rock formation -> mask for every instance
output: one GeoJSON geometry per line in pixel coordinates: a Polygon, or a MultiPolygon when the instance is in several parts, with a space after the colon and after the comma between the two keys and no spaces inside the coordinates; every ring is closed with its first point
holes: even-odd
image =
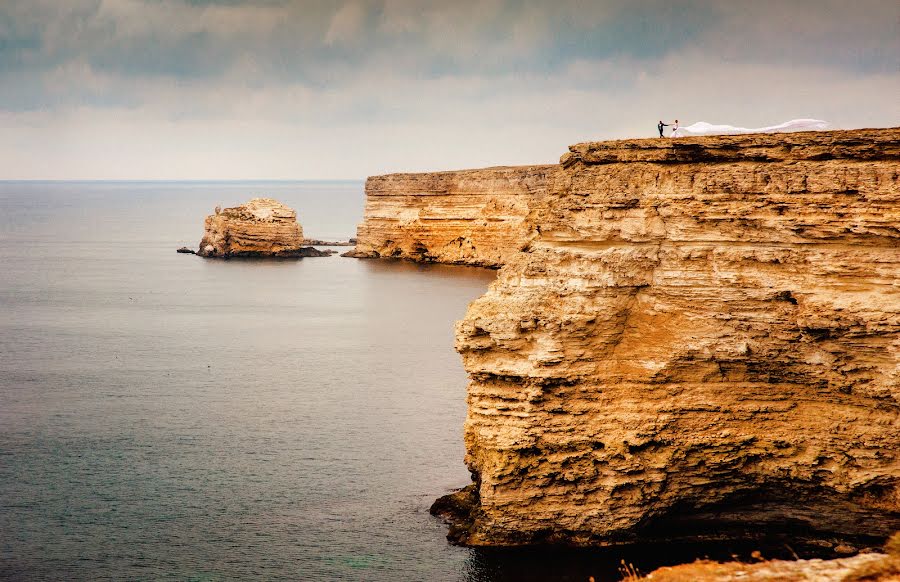
{"type": "Polygon", "coordinates": [[[476,170],[413,174],[395,174],[368,178],[366,185],[366,204],[364,221],[358,228],[356,248],[344,255],[362,258],[400,258],[418,261],[463,264],[496,268],[503,264],[506,256],[522,247],[534,229],[524,221],[531,206],[544,196],[549,178],[557,171],[558,165],[499,167],[476,170]]]}
{"type": "Polygon", "coordinates": [[[793,561],[777,560],[751,564],[737,562],[721,563],[702,561],[684,565],[662,568],[639,580],[649,582],[864,582],[900,582],[900,569],[894,569],[888,563],[891,558],[879,553],[865,553],[853,557],[825,560],[821,559],[799,560],[793,561]]]}
{"type": "Polygon", "coordinates": [[[217,208],[215,213],[205,219],[205,232],[200,244],[198,255],[206,257],[224,258],[239,257],[296,257],[327,256],[333,253],[326,251],[319,251],[311,247],[305,247],[302,229],[297,220],[295,211],[272,198],[253,198],[247,204],[225,209],[217,208]]]}
{"type": "Polygon", "coordinates": [[[356,242],[354,238],[347,241],[329,241],[318,239],[304,239],[303,244],[310,246],[355,246],[356,242]]]}
{"type": "MultiPolygon", "coordinates": [[[[828,545],[844,539],[876,544],[900,525],[900,129],[887,129],[588,143],[572,146],[558,169],[540,168],[540,196],[505,197],[528,207],[528,217],[508,215],[520,243],[492,234],[501,243],[483,264],[507,263],[486,295],[474,302],[457,328],[457,346],[470,377],[465,439],[473,485],[435,505],[435,512],[454,516],[453,538],[469,545],[512,545],[544,542],[577,545],[607,545],[634,541],[709,540],[786,531],[797,541],[828,545]],[[499,251],[525,245],[522,252],[499,251]]],[[[360,241],[423,240],[438,216],[458,215],[434,192],[449,186],[423,188],[416,177],[370,179],[370,208],[378,217],[360,230],[360,241]],[[406,230],[391,222],[401,199],[416,227],[406,230]]],[[[457,261],[461,256],[444,252],[443,239],[425,253],[432,260],[457,261]]],[[[461,174],[439,174],[432,180],[457,183],[461,174]]],[[[468,192],[491,190],[465,182],[468,192]]],[[[467,216],[482,212],[467,205],[467,216]]],[[[399,255],[415,255],[408,246],[399,255]]]]}
{"type": "Polygon", "coordinates": [[[736,561],[724,563],[718,563],[704,560],[678,566],[661,568],[638,580],[661,582],[860,582],[900,582],[900,533],[892,536],[882,552],[863,553],[853,557],[828,560],[816,559],[788,561],[781,560],[763,561],[759,563],[743,563],[736,561]]]}

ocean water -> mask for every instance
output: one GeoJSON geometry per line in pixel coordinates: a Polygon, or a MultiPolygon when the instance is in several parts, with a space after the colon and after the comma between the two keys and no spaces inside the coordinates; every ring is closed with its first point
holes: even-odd
{"type": "Polygon", "coordinates": [[[361,182],[177,183],[0,183],[0,576],[4,579],[125,580],[463,580],[470,581],[615,579],[620,558],[643,564],[659,563],[659,555],[610,551],[471,550],[448,545],[445,526],[426,512],[434,498],[468,482],[462,439],[466,377],[453,347],[453,324],[496,275],[487,270],[327,257],[287,261],[214,261],[174,253],[177,246],[198,246],[204,217],[218,204],[229,207],[254,195],[270,195],[297,209],[307,237],[352,237],[364,207],[361,182]]]}

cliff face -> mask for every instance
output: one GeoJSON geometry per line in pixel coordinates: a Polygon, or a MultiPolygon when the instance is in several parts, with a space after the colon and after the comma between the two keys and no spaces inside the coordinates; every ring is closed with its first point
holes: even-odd
{"type": "Polygon", "coordinates": [[[400,258],[420,261],[498,267],[504,263],[506,256],[522,247],[528,239],[534,228],[525,221],[531,206],[545,196],[548,182],[559,166],[500,167],[477,170],[414,174],[396,174],[372,177],[367,180],[365,218],[358,228],[356,248],[346,255],[361,258],[400,258]]]}
{"type": "Polygon", "coordinates": [[[205,231],[197,254],[206,257],[228,258],[233,257],[261,257],[265,256],[280,257],[320,256],[329,254],[310,248],[303,248],[304,238],[294,210],[273,199],[267,198],[253,198],[246,204],[231,208],[219,209],[205,219],[205,231]]]}
{"type": "Polygon", "coordinates": [[[900,525],[900,129],[586,143],[571,147],[556,173],[543,168],[548,193],[534,200],[523,223],[535,226],[526,250],[506,255],[506,265],[486,295],[474,302],[457,328],[457,346],[470,377],[465,439],[474,488],[437,508],[463,514],[452,531],[458,541],[476,546],[550,542],[584,545],[656,540],[725,538],[779,530],[792,532],[797,540],[881,539],[900,525]]]}

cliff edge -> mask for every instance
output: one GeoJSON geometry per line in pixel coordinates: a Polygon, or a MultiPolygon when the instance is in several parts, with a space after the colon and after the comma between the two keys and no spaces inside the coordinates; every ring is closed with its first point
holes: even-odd
{"type": "Polygon", "coordinates": [[[470,378],[465,440],[473,486],[436,504],[435,511],[452,517],[454,540],[471,545],[567,544],[600,545],[646,541],[746,538],[776,531],[789,532],[798,543],[832,544],[839,540],[879,543],[900,525],[900,128],[591,143],[572,146],[557,169],[542,169],[544,194],[530,199],[522,250],[506,254],[497,280],[457,326],[457,346],[470,378]]]}

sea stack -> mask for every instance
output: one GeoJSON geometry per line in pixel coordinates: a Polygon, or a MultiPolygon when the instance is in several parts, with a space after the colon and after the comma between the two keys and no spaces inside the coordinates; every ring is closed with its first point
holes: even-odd
{"type": "Polygon", "coordinates": [[[310,247],[304,247],[304,239],[301,225],[297,222],[296,211],[271,198],[254,198],[245,204],[230,208],[221,209],[217,207],[215,213],[208,216],[205,221],[205,232],[200,244],[198,255],[210,258],[253,257],[278,257],[291,258],[315,256],[329,256],[330,252],[317,250],[310,247]]]}

